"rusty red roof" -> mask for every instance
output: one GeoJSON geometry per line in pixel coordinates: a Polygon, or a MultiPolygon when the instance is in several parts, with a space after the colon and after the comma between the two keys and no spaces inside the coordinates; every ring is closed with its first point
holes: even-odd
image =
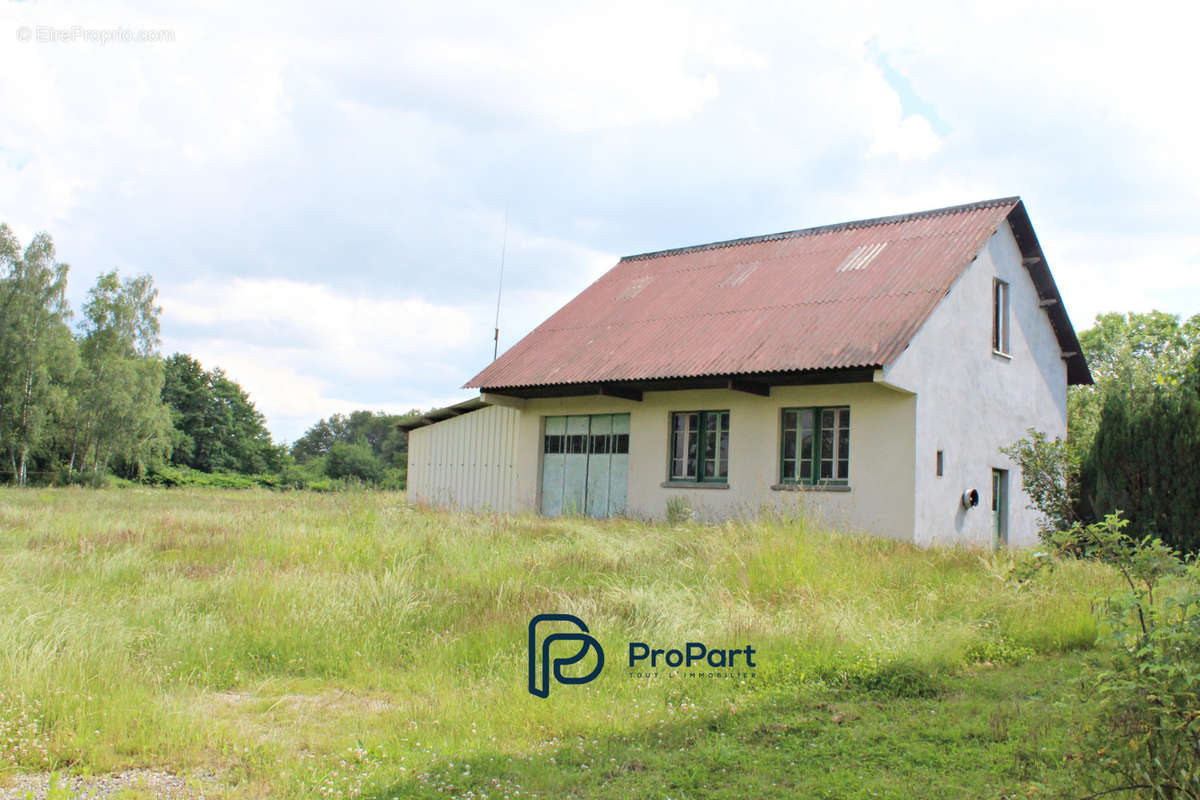
{"type": "Polygon", "coordinates": [[[466,384],[486,391],[504,388],[873,367],[884,366],[896,358],[989,238],[1005,220],[1010,220],[1041,297],[1057,300],[1047,308],[1068,362],[1071,383],[1091,382],[1075,337],[1019,197],[1012,197],[916,213],[839,224],[624,257],[619,263],[466,384]]]}

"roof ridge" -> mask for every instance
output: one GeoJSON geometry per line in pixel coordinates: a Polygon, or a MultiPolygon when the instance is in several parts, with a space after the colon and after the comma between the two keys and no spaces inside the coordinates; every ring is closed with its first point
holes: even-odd
{"type": "Polygon", "coordinates": [[[733,239],[677,248],[646,252],[622,257],[619,262],[643,260],[674,255],[680,255],[729,247],[795,238],[896,223],[1017,204],[1022,201],[1018,195],[910,213],[865,219],[768,234],[733,239]]]}

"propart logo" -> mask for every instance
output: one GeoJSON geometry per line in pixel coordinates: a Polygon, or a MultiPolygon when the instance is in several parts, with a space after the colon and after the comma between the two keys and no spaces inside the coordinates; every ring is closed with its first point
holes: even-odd
{"type": "Polygon", "coordinates": [[[549,677],[552,669],[555,681],[564,684],[585,684],[595,679],[604,667],[604,653],[599,643],[588,631],[587,625],[579,618],[570,614],[538,614],[531,619],[528,627],[529,693],[544,699],[549,696],[549,677]],[[563,675],[561,667],[579,663],[593,647],[596,652],[596,663],[592,671],[581,677],[563,675]],[[538,643],[537,626],[544,622],[567,622],[577,627],[580,632],[554,632],[538,643]],[[554,642],[579,642],[579,650],[574,655],[564,658],[554,658],[552,668],[550,650],[554,642]]]}
{"type": "MultiPolygon", "coordinates": [[[[605,664],[604,650],[583,621],[573,614],[537,614],[530,620],[528,628],[528,688],[530,693],[541,698],[548,698],[551,672],[556,681],[563,684],[585,684],[598,677],[605,664]],[[590,672],[583,676],[564,675],[561,668],[582,662],[593,648],[596,654],[595,665],[590,672]],[[546,622],[568,623],[577,630],[551,633],[539,642],[538,625],[546,622]],[[578,645],[572,655],[555,658],[551,656],[552,645],[557,642],[570,642],[578,645]]],[[[655,648],[644,642],[630,641],[628,645],[627,665],[630,678],[659,678],[660,661],[670,672],[663,673],[663,677],[696,678],[753,679],[755,675],[757,649],[748,644],[741,648],[728,649],[710,648],[702,642],[688,642],[678,648],[655,648]]]]}

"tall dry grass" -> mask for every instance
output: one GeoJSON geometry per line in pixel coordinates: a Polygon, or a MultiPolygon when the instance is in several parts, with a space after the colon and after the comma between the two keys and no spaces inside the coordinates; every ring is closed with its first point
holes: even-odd
{"type": "Polygon", "coordinates": [[[411,509],[399,493],[323,494],[246,491],[134,490],[0,490],[0,716],[15,734],[0,737],[0,766],[25,771],[47,767],[102,771],[130,764],[216,767],[240,792],[351,793],[350,772],[392,780],[441,754],[493,749],[526,754],[567,738],[636,730],[687,708],[693,714],[805,685],[883,686],[900,674],[900,686],[980,660],[1014,660],[1091,646],[1098,634],[1088,599],[1111,575],[1088,563],[1064,565],[1050,589],[1020,590],[1005,579],[1005,557],[962,550],[922,550],[884,540],[825,532],[794,518],[706,526],[430,512],[411,509]],[[584,618],[609,651],[605,674],[587,686],[556,688],[549,703],[525,692],[526,626],[532,614],[567,611],[584,618]],[[716,647],[755,645],[760,673],[749,682],[632,676],[624,667],[624,643],[632,639],[670,647],[694,640],[716,647]]]}

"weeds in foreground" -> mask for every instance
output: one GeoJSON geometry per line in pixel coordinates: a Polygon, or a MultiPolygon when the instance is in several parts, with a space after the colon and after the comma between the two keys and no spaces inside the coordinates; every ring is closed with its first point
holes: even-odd
{"type": "MultiPolygon", "coordinates": [[[[555,797],[580,784],[582,796],[605,796],[598,785],[571,783],[602,762],[564,758],[582,736],[587,752],[644,764],[628,778],[643,789],[687,767],[669,758],[715,720],[731,731],[801,714],[800,703],[846,702],[860,718],[804,727],[780,747],[826,751],[866,721],[877,704],[898,709],[893,723],[937,734],[973,742],[992,735],[988,671],[1051,662],[1092,646],[1100,631],[1089,605],[1095,586],[1116,586],[1114,571],[1092,561],[1063,562],[1052,583],[1036,591],[1020,590],[967,550],[921,550],[884,540],[836,535],[791,518],[716,525],[640,523],[420,511],[394,493],[313,494],[187,489],[63,490],[0,490],[0,682],[7,705],[3,716],[37,747],[7,751],[9,770],[101,773],[130,767],[217,772],[234,795],[333,796],[380,793],[419,774],[440,780],[470,763],[476,795],[492,784],[555,797]],[[531,616],[552,610],[580,615],[610,651],[610,664],[593,684],[558,688],[547,702],[525,693],[525,628],[531,616]],[[762,664],[753,680],[699,680],[669,673],[642,679],[622,668],[622,643],[634,640],[665,646],[700,640],[717,649],[754,643],[762,664]],[[967,690],[983,729],[931,714],[967,690]],[[509,763],[532,765],[509,774],[509,763]]],[[[923,754],[923,780],[945,781],[960,767],[976,776],[987,774],[986,753],[974,749],[962,765],[923,754]]],[[[847,760],[872,760],[884,744],[843,741],[847,760]]],[[[786,772],[749,734],[734,757],[761,758],[786,772]]],[[[721,774],[719,735],[702,734],[713,750],[710,777],[721,774]]]]}

